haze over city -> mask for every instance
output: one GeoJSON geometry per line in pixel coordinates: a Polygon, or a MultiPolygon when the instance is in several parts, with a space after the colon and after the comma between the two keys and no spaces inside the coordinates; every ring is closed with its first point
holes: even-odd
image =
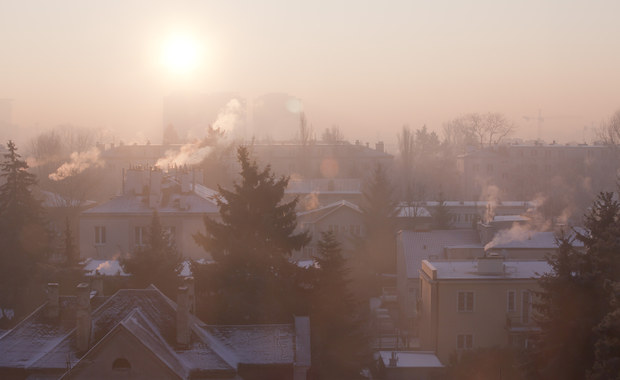
{"type": "MultiPolygon", "coordinates": [[[[468,112],[500,112],[517,125],[516,138],[537,139],[537,118],[540,110],[543,140],[566,142],[591,142],[595,137],[592,129],[610,117],[619,105],[620,25],[617,21],[620,5],[617,1],[528,1],[500,3],[490,1],[450,2],[394,1],[387,4],[367,1],[315,2],[292,3],[283,1],[242,2],[158,1],[87,2],[64,1],[0,1],[0,40],[2,63],[0,74],[0,98],[11,99],[11,123],[18,131],[0,131],[3,139],[20,137],[24,140],[38,132],[62,124],[108,129],[112,135],[127,142],[161,142],[163,97],[173,93],[188,92],[206,93],[232,91],[249,100],[267,93],[281,92],[301,99],[306,116],[317,132],[337,124],[348,140],[396,142],[396,134],[405,123],[416,129],[424,125],[440,134],[443,123],[468,112]],[[184,59],[174,62],[165,56],[171,50],[184,59]]],[[[294,138],[296,125],[288,136],[275,136],[284,139],[294,138]]]]}

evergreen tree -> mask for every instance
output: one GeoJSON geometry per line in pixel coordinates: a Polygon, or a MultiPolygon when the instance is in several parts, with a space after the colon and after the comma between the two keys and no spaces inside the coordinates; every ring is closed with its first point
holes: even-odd
{"type": "Polygon", "coordinates": [[[168,233],[162,228],[157,211],[154,210],[149,230],[146,247],[141,248],[137,248],[129,258],[121,260],[121,264],[125,272],[133,275],[133,286],[139,288],[144,288],[152,283],[170,297],[174,297],[178,281],[178,277],[181,267],[182,257],[177,251],[168,233]]]}
{"type": "Polygon", "coordinates": [[[611,310],[603,319],[599,325],[595,328],[595,332],[598,339],[595,346],[595,360],[593,368],[589,376],[589,380],[620,380],[620,282],[617,282],[612,286],[613,292],[611,303],[611,310]]]}
{"type": "Polygon", "coordinates": [[[36,183],[36,177],[27,171],[28,167],[25,161],[21,160],[14,143],[10,140],[7,145],[8,153],[4,155],[4,161],[0,164],[1,176],[6,182],[0,186],[0,307],[7,310],[12,309],[18,315],[28,310],[27,288],[33,284],[39,264],[43,262],[50,248],[50,237],[41,203],[33,197],[31,190],[36,183]]]}
{"type": "Polygon", "coordinates": [[[287,177],[276,178],[268,166],[260,170],[255,161],[251,161],[247,147],[238,147],[238,159],[241,165],[241,182],[233,184],[233,191],[218,187],[220,196],[217,200],[220,211],[221,221],[205,218],[206,234],[199,233],[195,235],[196,242],[212,255],[216,263],[202,269],[195,263],[196,273],[203,274],[196,277],[198,297],[206,297],[203,303],[209,305],[210,315],[206,315],[207,319],[227,323],[255,323],[289,319],[295,309],[297,284],[295,279],[297,267],[289,260],[292,252],[301,248],[309,241],[308,233],[295,233],[297,224],[295,210],[297,199],[287,202],[282,201],[288,181],[287,177]]]}
{"type": "Polygon", "coordinates": [[[318,243],[318,254],[315,258],[318,266],[312,300],[311,323],[312,340],[313,374],[317,379],[352,379],[358,377],[364,361],[369,355],[368,343],[363,331],[363,327],[359,312],[359,308],[349,288],[350,284],[346,262],[342,255],[340,244],[336,239],[332,231],[321,233],[321,239],[318,243]]]}
{"type": "Polygon", "coordinates": [[[63,239],[64,237],[64,256],[67,264],[72,265],[76,264],[79,259],[79,255],[76,248],[72,231],[70,225],[69,217],[65,217],[65,229],[63,239]]]}
{"type": "Polygon", "coordinates": [[[378,294],[381,286],[379,279],[383,273],[395,273],[396,269],[395,215],[397,211],[393,196],[394,191],[385,169],[381,165],[377,165],[363,191],[363,201],[361,206],[365,237],[357,241],[359,248],[360,256],[356,261],[354,272],[354,280],[359,283],[355,288],[362,292],[361,296],[365,298],[378,294]]]}
{"type": "Polygon", "coordinates": [[[451,214],[449,208],[447,207],[443,192],[439,192],[438,203],[433,216],[434,221],[434,225],[436,229],[449,229],[451,225],[451,214]]]}
{"type": "Polygon", "coordinates": [[[609,328],[604,322],[604,317],[612,312],[609,300],[612,299],[611,285],[619,280],[620,250],[620,203],[614,199],[614,193],[600,193],[586,217],[584,223],[586,232],[576,231],[576,238],[584,243],[585,253],[573,248],[571,239],[561,235],[558,240],[559,248],[558,254],[548,259],[553,271],[541,277],[540,282],[539,303],[535,305],[539,313],[538,321],[542,331],[534,355],[535,367],[541,379],[583,379],[594,366],[594,356],[597,339],[607,339],[594,333],[596,327],[603,331],[609,328]]]}

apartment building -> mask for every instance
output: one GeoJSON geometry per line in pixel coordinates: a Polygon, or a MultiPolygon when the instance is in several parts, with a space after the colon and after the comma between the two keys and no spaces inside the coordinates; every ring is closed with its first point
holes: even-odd
{"type": "Polygon", "coordinates": [[[442,363],[449,363],[451,356],[470,349],[511,345],[523,347],[528,344],[528,339],[539,331],[534,321],[532,304],[535,292],[538,288],[537,279],[543,274],[552,270],[546,261],[518,260],[506,260],[499,256],[492,255],[472,260],[445,261],[433,260],[422,260],[420,272],[420,300],[419,304],[420,326],[420,343],[423,350],[434,351],[442,363]]]}
{"type": "Polygon", "coordinates": [[[123,194],[81,213],[79,224],[79,248],[81,257],[107,260],[124,257],[135,250],[146,245],[153,213],[157,210],[162,226],[170,236],[178,251],[185,257],[197,259],[208,257],[204,249],[196,244],[192,236],[198,232],[204,232],[203,216],[219,218],[219,211],[215,199],[217,192],[194,182],[196,177],[190,171],[181,171],[167,173],[155,168],[136,167],[126,171],[123,183],[123,194]]]}

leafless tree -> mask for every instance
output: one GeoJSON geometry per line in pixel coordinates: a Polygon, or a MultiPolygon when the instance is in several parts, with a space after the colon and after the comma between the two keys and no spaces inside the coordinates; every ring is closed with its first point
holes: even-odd
{"type": "Polygon", "coordinates": [[[601,125],[596,132],[598,138],[606,145],[614,147],[620,147],[620,109],[618,109],[610,118],[609,120],[601,125]]]}
{"type": "Polygon", "coordinates": [[[500,143],[515,131],[515,126],[502,113],[489,113],[485,114],[473,113],[469,113],[444,124],[444,130],[445,138],[451,143],[461,144],[468,140],[474,139],[479,148],[496,145],[500,143]]]}
{"type": "Polygon", "coordinates": [[[313,127],[310,125],[308,125],[306,116],[304,112],[301,112],[300,115],[299,136],[299,140],[302,146],[305,146],[310,144],[313,138],[313,127]]]}
{"type": "Polygon", "coordinates": [[[335,125],[330,128],[326,128],[323,133],[321,137],[321,141],[328,143],[336,143],[344,141],[344,136],[340,129],[337,125],[335,125]]]}

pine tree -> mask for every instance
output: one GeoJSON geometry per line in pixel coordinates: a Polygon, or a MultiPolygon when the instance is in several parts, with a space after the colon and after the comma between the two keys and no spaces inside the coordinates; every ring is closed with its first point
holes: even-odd
{"type": "Polygon", "coordinates": [[[31,191],[33,186],[37,183],[35,176],[27,171],[28,167],[25,161],[21,160],[14,143],[10,140],[7,145],[8,153],[4,155],[4,160],[0,165],[1,171],[0,175],[6,182],[0,186],[0,307],[4,309],[16,309],[17,316],[28,308],[24,294],[35,278],[39,264],[43,262],[50,248],[50,237],[45,218],[44,210],[40,202],[34,198],[31,191]]]}
{"type": "Polygon", "coordinates": [[[121,260],[121,264],[125,272],[133,275],[133,285],[138,288],[144,288],[152,283],[169,296],[174,297],[181,265],[182,259],[170,237],[163,229],[161,225],[158,213],[154,210],[151,222],[146,246],[143,248],[137,248],[129,258],[121,260]]]}
{"type": "Polygon", "coordinates": [[[359,306],[349,288],[350,284],[345,259],[342,255],[340,244],[331,231],[321,233],[321,239],[318,243],[318,254],[315,258],[318,265],[312,300],[311,322],[312,339],[313,375],[319,379],[350,379],[358,377],[364,361],[369,355],[368,342],[364,334],[362,322],[359,311],[359,306]]]}
{"type": "Polygon", "coordinates": [[[297,199],[287,202],[282,201],[288,181],[287,177],[276,178],[272,173],[270,166],[260,169],[255,161],[250,160],[248,148],[238,147],[238,159],[241,165],[241,182],[233,184],[233,191],[218,187],[220,196],[217,200],[220,211],[221,222],[205,217],[206,234],[197,233],[195,240],[211,254],[216,263],[203,270],[197,268],[197,273],[206,273],[197,279],[197,291],[209,298],[209,308],[213,313],[206,318],[227,323],[247,323],[272,322],[290,318],[294,309],[296,288],[295,279],[296,266],[289,261],[292,252],[301,248],[309,241],[308,233],[295,233],[297,224],[295,210],[297,199]]]}
{"type": "Polygon", "coordinates": [[[595,328],[595,333],[598,338],[595,347],[595,361],[591,372],[588,378],[591,380],[620,380],[620,282],[616,282],[612,287],[613,291],[611,302],[610,301],[611,310],[603,319],[599,325],[595,328]]]}

